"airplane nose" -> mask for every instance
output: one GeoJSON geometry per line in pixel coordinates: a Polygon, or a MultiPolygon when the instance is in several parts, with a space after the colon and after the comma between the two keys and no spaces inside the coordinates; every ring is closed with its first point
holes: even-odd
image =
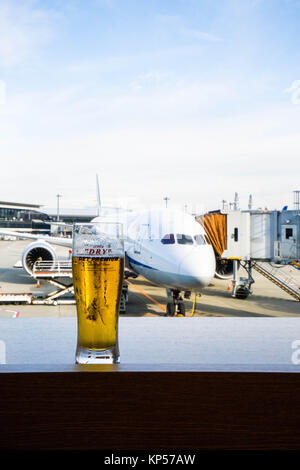
{"type": "Polygon", "coordinates": [[[211,249],[211,245],[206,247],[202,247],[199,249],[193,250],[186,254],[186,255],[179,265],[179,274],[185,276],[190,279],[191,287],[198,287],[196,286],[204,287],[208,285],[212,279],[214,275],[215,271],[215,258],[214,254],[211,249]]]}

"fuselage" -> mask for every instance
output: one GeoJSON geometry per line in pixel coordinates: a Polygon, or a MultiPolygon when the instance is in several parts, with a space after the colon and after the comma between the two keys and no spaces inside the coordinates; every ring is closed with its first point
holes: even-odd
{"type": "MultiPolygon", "coordinates": [[[[207,242],[207,238],[203,227],[190,215],[180,211],[168,209],[154,209],[134,214],[130,213],[118,214],[118,221],[123,223],[124,235],[124,241],[127,267],[154,283],[167,288],[188,291],[198,291],[209,284],[215,273],[215,256],[212,246],[207,242]]],[[[106,220],[106,216],[94,218],[94,222],[106,220]]],[[[109,217],[110,220],[117,220],[114,218],[109,217]]]]}
{"type": "MultiPolygon", "coordinates": [[[[188,291],[199,291],[210,283],[215,273],[215,257],[213,248],[208,242],[207,236],[202,226],[190,215],[183,212],[169,209],[153,209],[146,211],[134,213],[129,211],[102,211],[101,216],[94,218],[91,222],[119,222],[123,224],[125,254],[127,268],[156,284],[167,288],[188,291]]],[[[72,248],[72,240],[67,238],[39,236],[31,234],[22,234],[15,232],[0,232],[0,233],[34,240],[24,251],[22,257],[22,265],[27,272],[31,274],[35,256],[40,256],[46,259],[55,259],[55,254],[50,245],[59,245],[72,248]]]]}

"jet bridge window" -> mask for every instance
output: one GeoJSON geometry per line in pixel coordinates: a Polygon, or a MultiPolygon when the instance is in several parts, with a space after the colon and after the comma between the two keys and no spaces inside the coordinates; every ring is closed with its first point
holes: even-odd
{"type": "Polygon", "coordinates": [[[175,244],[175,238],[174,234],[167,234],[161,239],[161,243],[164,244],[175,244]]]}
{"type": "Polygon", "coordinates": [[[193,240],[192,236],[184,234],[177,234],[177,240],[178,244],[186,245],[190,245],[194,243],[193,240]]]}
{"type": "Polygon", "coordinates": [[[199,234],[195,235],[194,237],[196,244],[201,245],[205,245],[206,243],[206,241],[203,235],[199,234]]]}
{"type": "Polygon", "coordinates": [[[286,228],[285,233],[286,236],[285,237],[287,240],[293,237],[293,228],[286,228]]]}

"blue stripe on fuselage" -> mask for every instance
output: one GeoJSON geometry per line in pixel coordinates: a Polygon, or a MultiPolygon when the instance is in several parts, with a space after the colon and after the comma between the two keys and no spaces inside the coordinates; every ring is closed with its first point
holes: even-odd
{"type": "Polygon", "coordinates": [[[149,269],[154,270],[158,270],[158,269],[144,264],[140,262],[135,260],[129,256],[128,255],[127,253],[127,257],[130,264],[135,264],[135,265],[143,267],[149,269]]]}

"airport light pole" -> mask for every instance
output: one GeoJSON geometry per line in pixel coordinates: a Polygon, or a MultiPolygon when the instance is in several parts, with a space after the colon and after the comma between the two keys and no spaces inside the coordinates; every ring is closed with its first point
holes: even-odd
{"type": "Polygon", "coordinates": [[[249,196],[248,209],[251,210],[252,210],[253,202],[253,198],[251,193],[249,196]]]}
{"type": "Polygon", "coordinates": [[[57,196],[57,222],[59,222],[59,198],[63,197],[61,196],[63,195],[57,194],[56,198],[57,196]]]}
{"type": "Polygon", "coordinates": [[[168,197],[164,197],[163,199],[166,203],[166,207],[167,209],[168,201],[171,199],[168,197]]]}

